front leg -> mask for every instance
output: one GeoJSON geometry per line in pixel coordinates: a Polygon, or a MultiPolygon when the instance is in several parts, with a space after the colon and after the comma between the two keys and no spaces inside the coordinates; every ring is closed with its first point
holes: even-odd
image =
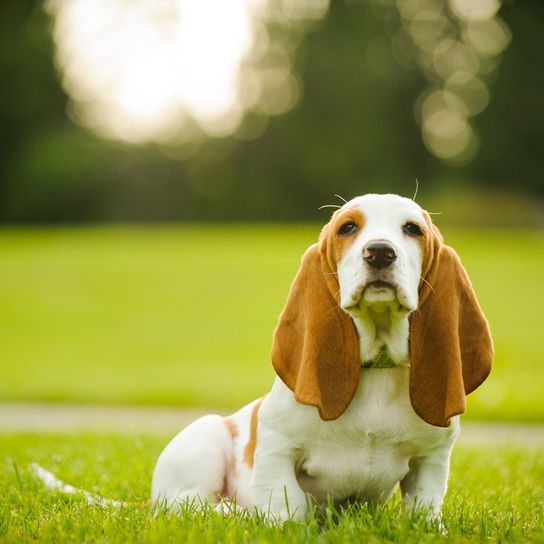
{"type": "Polygon", "coordinates": [[[259,425],[259,436],[255,452],[252,485],[257,508],[266,515],[280,522],[289,519],[295,519],[300,520],[305,518],[307,507],[305,494],[300,487],[296,478],[295,467],[295,453],[294,449],[286,437],[274,430],[259,425]]]}
{"type": "Polygon", "coordinates": [[[400,483],[403,501],[406,507],[411,510],[418,508],[426,509],[430,518],[440,519],[440,509],[446,492],[449,472],[451,447],[442,448],[426,456],[411,458],[409,466],[409,472],[400,483]]]}

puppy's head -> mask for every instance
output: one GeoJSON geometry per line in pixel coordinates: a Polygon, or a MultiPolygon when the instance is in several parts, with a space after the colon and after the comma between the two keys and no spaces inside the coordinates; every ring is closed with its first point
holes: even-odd
{"type": "Polygon", "coordinates": [[[350,314],[357,315],[362,308],[384,305],[396,306],[400,312],[408,313],[416,309],[418,304],[418,291],[422,268],[422,260],[426,252],[426,241],[433,234],[420,207],[411,200],[394,195],[365,195],[351,201],[335,213],[323,232],[322,243],[326,244],[336,266],[340,291],[340,306],[350,314]]]}
{"type": "Polygon", "coordinates": [[[465,396],[483,382],[489,372],[493,350],[488,325],[479,306],[465,271],[454,251],[443,243],[428,214],[410,200],[394,195],[366,195],[352,200],[335,213],[322,231],[318,244],[311,246],[305,254],[274,334],[272,361],[277,374],[294,393],[299,402],[317,407],[322,418],[328,420],[338,418],[350,403],[358,386],[361,365],[358,335],[353,320],[368,310],[381,312],[385,306],[392,313],[410,315],[410,396],[414,410],[426,421],[434,425],[447,426],[451,416],[465,411],[465,396]]]}

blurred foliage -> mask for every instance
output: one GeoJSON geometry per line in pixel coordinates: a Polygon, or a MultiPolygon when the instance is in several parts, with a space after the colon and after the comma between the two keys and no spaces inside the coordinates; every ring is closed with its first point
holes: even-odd
{"type": "MultiPolygon", "coordinates": [[[[413,194],[415,177],[420,181],[420,195],[432,203],[434,195],[452,195],[446,201],[450,210],[457,204],[456,195],[477,189],[486,203],[488,194],[500,189],[501,202],[509,203],[511,193],[518,193],[519,223],[536,224],[542,212],[537,203],[544,194],[544,83],[542,26],[544,22],[544,2],[506,0],[500,13],[514,36],[504,55],[491,89],[491,103],[473,122],[481,143],[481,150],[471,162],[462,166],[451,166],[430,155],[423,145],[414,114],[414,102],[426,83],[419,71],[405,68],[388,59],[379,71],[366,54],[370,42],[377,37],[385,37],[383,10],[369,0],[332,2],[327,18],[304,37],[296,56],[297,70],[303,80],[304,94],[298,107],[288,114],[272,119],[262,137],[251,141],[234,138],[210,140],[193,150],[162,149],[157,146],[131,147],[100,140],[71,121],[67,113],[68,103],[54,66],[49,20],[40,1],[21,0],[0,5],[0,120],[0,222],[131,220],[301,220],[316,217],[315,209],[337,192],[347,197],[371,191],[413,194]]],[[[506,214],[489,213],[491,222],[511,222],[506,214]]],[[[473,212],[464,215],[470,221],[473,212]]]]}

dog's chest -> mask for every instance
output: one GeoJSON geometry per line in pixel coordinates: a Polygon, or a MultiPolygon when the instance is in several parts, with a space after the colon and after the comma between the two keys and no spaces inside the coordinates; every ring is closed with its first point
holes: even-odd
{"type": "Polygon", "coordinates": [[[306,438],[301,445],[297,467],[298,480],[304,490],[323,500],[328,496],[340,500],[356,496],[362,499],[381,502],[387,500],[394,487],[408,473],[410,458],[424,455],[443,441],[445,437],[445,430],[428,425],[414,413],[409,400],[407,369],[363,369],[359,389],[348,410],[337,420],[326,422],[317,418],[309,424],[304,434],[306,438]]]}

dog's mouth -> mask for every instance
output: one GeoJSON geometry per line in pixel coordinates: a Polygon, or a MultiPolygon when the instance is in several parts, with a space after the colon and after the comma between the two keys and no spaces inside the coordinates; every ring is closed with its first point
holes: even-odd
{"type": "Polygon", "coordinates": [[[365,286],[363,293],[367,289],[371,287],[375,289],[391,289],[396,292],[396,286],[389,282],[382,280],[376,280],[371,282],[370,282],[365,286]]]}
{"type": "Polygon", "coordinates": [[[404,288],[400,285],[381,279],[377,279],[366,283],[362,283],[353,292],[347,304],[341,306],[349,312],[357,312],[366,307],[377,311],[389,308],[394,308],[401,312],[410,312],[414,309],[408,300],[404,288]]]}
{"type": "Polygon", "coordinates": [[[349,303],[345,305],[345,308],[356,308],[365,303],[383,301],[392,301],[397,299],[397,287],[391,283],[380,279],[378,280],[374,280],[365,284],[360,284],[352,294],[349,303]]]}
{"type": "Polygon", "coordinates": [[[360,303],[373,305],[376,304],[389,304],[398,300],[398,293],[397,286],[387,281],[381,280],[375,280],[366,284],[363,289],[361,294],[360,303]]]}
{"type": "Polygon", "coordinates": [[[404,312],[410,312],[414,309],[410,303],[403,286],[383,280],[375,280],[366,284],[362,290],[359,301],[359,305],[363,305],[376,309],[387,307],[397,308],[397,311],[404,312]]]}

